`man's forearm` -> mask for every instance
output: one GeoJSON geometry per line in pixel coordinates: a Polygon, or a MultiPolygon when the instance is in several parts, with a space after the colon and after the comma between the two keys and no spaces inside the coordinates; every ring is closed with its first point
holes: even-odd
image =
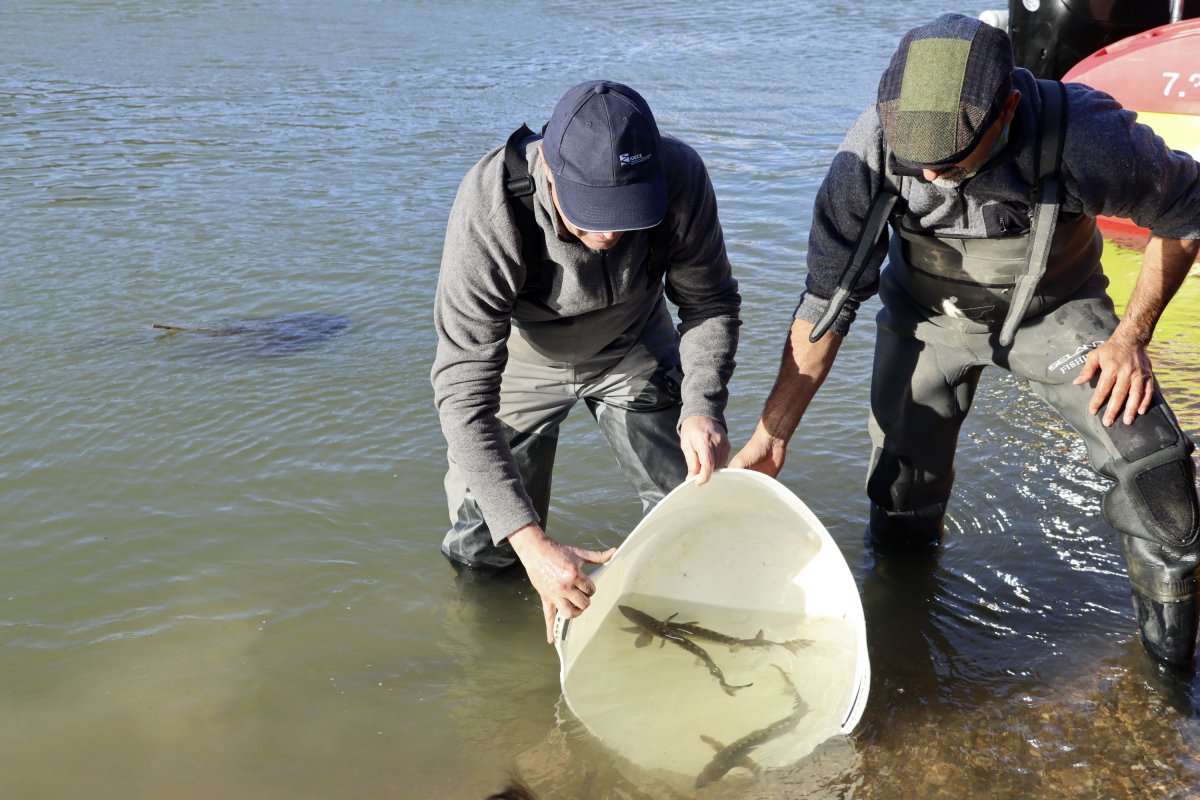
{"type": "Polygon", "coordinates": [[[774,441],[785,443],[791,438],[809,404],[824,381],[836,357],[843,337],[828,332],[814,344],[807,339],[813,328],[812,323],[797,318],[792,323],[784,350],[779,373],[765,405],[756,435],[765,434],[774,441]]]}
{"type": "Polygon", "coordinates": [[[728,384],[734,371],[740,321],[734,315],[707,319],[701,324],[685,328],[680,340],[679,351],[683,375],[681,420],[691,416],[702,416],[715,419],[724,424],[724,413],[728,397],[728,384]]]}
{"type": "Polygon", "coordinates": [[[1143,265],[1123,317],[1114,334],[1115,338],[1124,338],[1143,347],[1151,340],[1155,326],[1168,303],[1178,290],[1200,252],[1200,240],[1179,240],[1152,236],[1147,244],[1143,265]]]}
{"type": "Polygon", "coordinates": [[[462,398],[455,394],[448,397],[439,410],[443,431],[450,456],[456,465],[461,478],[477,503],[497,543],[506,535],[539,518],[526,489],[503,427],[485,401],[478,398],[462,398]]]}

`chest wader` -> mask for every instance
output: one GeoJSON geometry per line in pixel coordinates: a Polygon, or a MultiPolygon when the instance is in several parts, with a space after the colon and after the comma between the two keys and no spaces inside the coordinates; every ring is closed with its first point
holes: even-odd
{"type": "MultiPolygon", "coordinates": [[[[521,483],[543,528],[547,527],[553,470],[560,425],[581,399],[599,426],[622,471],[640,497],[644,514],[686,477],[687,469],[676,430],[681,405],[678,337],[665,300],[661,298],[645,326],[621,334],[593,356],[565,363],[545,360],[514,325],[508,344],[509,358],[502,373],[497,416],[518,470],[521,483]]],[[[454,567],[494,571],[517,565],[519,559],[505,537],[513,531],[491,531],[457,464],[451,458],[444,482],[451,524],[440,549],[454,567]]],[[[541,292],[544,235],[532,211],[535,186],[524,153],[535,135],[524,125],[510,136],[505,149],[505,188],[522,240],[522,256],[528,272],[522,294],[541,292]]],[[[666,225],[652,232],[647,267],[649,288],[662,281],[667,266],[666,225]]],[[[563,335],[588,339],[587,322],[570,325],[563,335]]],[[[601,342],[612,337],[606,330],[601,342]]]]}
{"type": "Polygon", "coordinates": [[[939,543],[954,479],[953,459],[958,435],[984,366],[997,365],[1022,378],[1083,437],[1092,468],[1113,482],[1102,501],[1103,516],[1121,535],[1139,628],[1145,648],[1160,661],[1183,666],[1193,660],[1197,629],[1197,567],[1200,562],[1200,506],[1197,501],[1191,443],[1156,389],[1151,410],[1127,427],[1120,419],[1109,429],[1088,409],[1093,387],[1072,385],[1087,352],[1107,339],[1118,322],[1098,267],[1102,244],[1090,218],[1058,218],[1062,117],[1059,85],[1043,83],[1042,135],[1038,153],[1038,187],[1033,200],[1029,235],[992,241],[927,237],[903,229],[894,216],[888,268],[881,277],[881,299],[871,395],[872,456],[866,486],[871,505],[869,537],[877,547],[923,547],[939,543]]]}

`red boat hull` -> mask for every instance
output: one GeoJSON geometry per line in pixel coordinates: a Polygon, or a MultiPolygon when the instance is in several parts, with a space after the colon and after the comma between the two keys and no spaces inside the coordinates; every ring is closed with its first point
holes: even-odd
{"type": "MultiPolygon", "coordinates": [[[[1083,83],[1110,94],[1128,109],[1138,112],[1140,121],[1150,125],[1173,149],[1185,151],[1200,160],[1200,19],[1191,19],[1162,26],[1108,45],[1081,61],[1067,72],[1063,81],[1083,83]]],[[[1144,243],[1149,231],[1126,219],[1100,217],[1099,225],[1106,236],[1128,243],[1144,243]]]]}

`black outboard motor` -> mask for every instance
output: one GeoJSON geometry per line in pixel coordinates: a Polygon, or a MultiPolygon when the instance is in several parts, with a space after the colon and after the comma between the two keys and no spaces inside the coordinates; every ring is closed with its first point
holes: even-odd
{"type": "MultiPolygon", "coordinates": [[[[1059,79],[1074,65],[1103,46],[1135,34],[1170,22],[1173,3],[1169,0],[1009,0],[1009,33],[1012,40],[1016,65],[1032,71],[1037,77],[1059,79]]],[[[1200,0],[1176,0],[1177,7],[1182,10],[1182,18],[1200,17],[1200,0]]]]}

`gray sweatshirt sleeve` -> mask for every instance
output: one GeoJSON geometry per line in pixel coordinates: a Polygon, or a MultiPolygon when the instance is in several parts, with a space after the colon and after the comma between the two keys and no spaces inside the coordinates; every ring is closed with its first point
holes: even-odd
{"type": "MultiPolygon", "coordinates": [[[[817,193],[808,243],[806,285],[794,317],[815,324],[823,316],[857,245],[873,200],[883,183],[885,148],[876,110],[872,106],[858,118],[841,144],[817,193]]],[[[887,249],[887,237],[883,236],[869,257],[863,274],[830,330],[845,337],[856,315],[858,305],[877,292],[880,269],[887,249]]]]}
{"type": "Polygon", "coordinates": [[[501,151],[493,151],[465,176],[450,211],[434,308],[438,344],[431,375],[435,399],[449,451],[481,509],[496,542],[525,525],[539,518],[522,484],[517,467],[498,418],[500,380],[506,361],[512,308],[526,274],[521,259],[520,237],[502,189],[500,166],[501,151]]]}
{"type": "Polygon", "coordinates": [[[1066,84],[1069,94],[1068,116],[1063,159],[1063,171],[1067,193],[1081,200],[1084,213],[1128,218],[1162,237],[1180,239],[1200,239],[1200,174],[1195,160],[1185,153],[1171,150],[1150,127],[1136,122],[1136,114],[1123,108],[1109,94],[1078,84],[1066,84]]]}
{"type": "Polygon", "coordinates": [[[727,254],[718,215],[716,198],[707,170],[698,154],[679,140],[664,137],[664,146],[672,147],[672,157],[666,163],[670,195],[667,222],[674,227],[666,275],[666,295],[679,309],[680,355],[683,373],[681,421],[691,416],[707,416],[725,425],[724,412],[728,397],[727,385],[734,370],[740,322],[740,296],[727,254]]]}

